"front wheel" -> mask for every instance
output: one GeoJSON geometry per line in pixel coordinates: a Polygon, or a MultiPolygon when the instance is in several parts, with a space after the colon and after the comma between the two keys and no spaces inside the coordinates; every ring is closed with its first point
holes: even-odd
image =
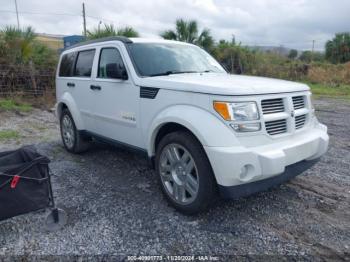
{"type": "Polygon", "coordinates": [[[210,163],[202,146],[198,140],[188,132],[183,131],[167,134],[161,141],[157,149],[156,156],[156,169],[162,190],[169,202],[178,210],[186,214],[194,214],[205,210],[213,201],[216,197],[216,184],[210,163]]]}

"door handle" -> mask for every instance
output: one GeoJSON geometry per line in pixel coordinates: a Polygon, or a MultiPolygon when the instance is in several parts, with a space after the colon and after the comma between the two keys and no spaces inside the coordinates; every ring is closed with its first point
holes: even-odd
{"type": "Polygon", "coordinates": [[[67,84],[68,87],[75,87],[75,83],[69,82],[67,84]]]}
{"type": "Polygon", "coordinates": [[[93,90],[101,90],[101,86],[95,85],[90,85],[90,89],[93,90]]]}

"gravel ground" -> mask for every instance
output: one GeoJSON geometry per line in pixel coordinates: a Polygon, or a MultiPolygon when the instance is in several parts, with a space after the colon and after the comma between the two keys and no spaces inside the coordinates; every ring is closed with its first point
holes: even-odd
{"type": "MultiPolygon", "coordinates": [[[[331,139],[329,151],[316,166],[290,182],[268,191],[234,201],[221,201],[207,213],[192,217],[182,215],[169,206],[162,195],[153,170],[149,168],[145,159],[136,154],[102,144],[96,143],[90,151],[81,155],[73,155],[66,152],[61,144],[57,123],[52,113],[36,109],[30,113],[0,112],[0,129],[17,129],[22,137],[12,140],[0,142],[1,151],[18,147],[25,144],[35,144],[39,151],[52,159],[50,166],[55,175],[52,180],[57,204],[68,212],[69,219],[68,224],[59,232],[46,232],[43,225],[46,212],[38,212],[3,221],[0,225],[0,255],[115,255],[119,256],[134,255],[239,255],[263,255],[287,255],[307,260],[350,260],[350,103],[329,99],[320,99],[315,102],[319,119],[328,126],[331,139]]],[[[221,261],[229,258],[220,256],[221,261]]]]}

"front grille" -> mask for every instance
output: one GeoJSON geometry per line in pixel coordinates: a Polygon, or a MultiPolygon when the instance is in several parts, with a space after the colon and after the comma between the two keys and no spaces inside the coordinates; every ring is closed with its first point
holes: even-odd
{"type": "Polygon", "coordinates": [[[276,98],[278,99],[274,99],[262,100],[261,103],[263,114],[269,114],[281,112],[284,112],[284,106],[283,99],[281,98],[276,98]]]}
{"type": "Polygon", "coordinates": [[[305,107],[305,105],[304,96],[296,96],[292,98],[293,102],[294,109],[300,109],[305,107]]]}
{"type": "Polygon", "coordinates": [[[285,133],[287,132],[287,123],[286,119],[280,119],[282,120],[278,120],[266,122],[265,123],[266,130],[269,135],[275,135],[285,133]]]}
{"type": "Polygon", "coordinates": [[[298,129],[302,128],[305,124],[306,120],[306,115],[299,115],[301,116],[296,116],[295,119],[295,128],[298,129]]]}

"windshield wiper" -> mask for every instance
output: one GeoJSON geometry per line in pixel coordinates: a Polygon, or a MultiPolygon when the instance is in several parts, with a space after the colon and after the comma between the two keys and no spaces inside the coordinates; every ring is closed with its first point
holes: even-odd
{"type": "Polygon", "coordinates": [[[193,73],[201,73],[197,71],[167,71],[165,72],[154,74],[148,75],[149,77],[160,76],[164,76],[174,74],[178,74],[193,73]]]}

